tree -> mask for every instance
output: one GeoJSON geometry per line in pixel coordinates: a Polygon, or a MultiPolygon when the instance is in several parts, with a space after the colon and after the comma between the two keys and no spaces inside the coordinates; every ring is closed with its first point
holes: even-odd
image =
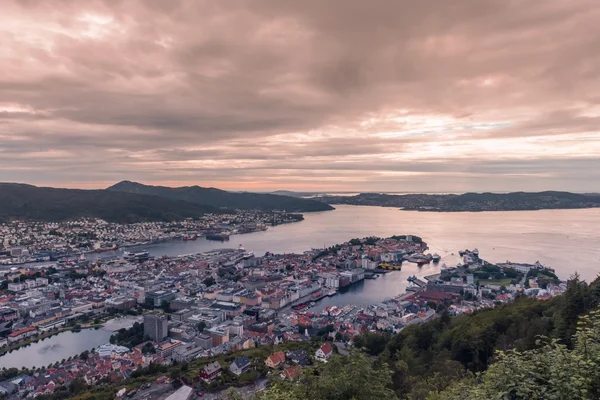
{"type": "Polygon", "coordinates": [[[354,339],[355,346],[358,348],[364,348],[368,354],[373,355],[377,355],[381,353],[385,348],[390,338],[390,333],[379,333],[365,332],[354,339]]]}
{"type": "Polygon", "coordinates": [[[149,342],[145,344],[144,345],[142,348],[142,353],[145,354],[152,354],[156,353],[154,346],[150,343],[149,342]]]}
{"type": "Polygon", "coordinates": [[[336,332],[335,336],[335,340],[338,341],[342,341],[343,337],[343,336],[340,331],[336,332]]]}
{"type": "Polygon", "coordinates": [[[225,400],[243,400],[243,397],[235,388],[231,387],[226,391],[225,396],[225,400]]]}
{"type": "Polygon", "coordinates": [[[213,277],[209,277],[205,279],[204,278],[203,283],[208,287],[209,287],[215,284],[216,282],[214,278],[213,277]]]}
{"type": "Polygon", "coordinates": [[[306,373],[301,378],[301,385],[296,385],[288,381],[277,381],[271,386],[255,397],[259,400],[276,400],[283,399],[298,400],[302,399],[323,400],[349,399],[358,400],[391,400],[397,398],[391,387],[391,373],[386,364],[382,364],[375,368],[368,358],[363,354],[354,350],[348,358],[338,355],[333,356],[327,363],[318,365],[313,373],[306,373]]]}
{"type": "Polygon", "coordinates": [[[206,323],[204,321],[200,321],[197,325],[197,328],[200,333],[202,333],[206,327],[206,323]]]}
{"type": "Polygon", "coordinates": [[[582,317],[573,340],[574,346],[572,351],[557,339],[541,338],[538,343],[545,343],[541,348],[521,352],[514,350],[497,353],[496,362],[486,371],[474,376],[473,375],[444,391],[432,393],[429,400],[479,400],[495,398],[520,400],[531,399],[588,399],[597,398],[600,393],[600,383],[597,378],[600,373],[600,311],[593,311],[589,315],[582,317]]]}

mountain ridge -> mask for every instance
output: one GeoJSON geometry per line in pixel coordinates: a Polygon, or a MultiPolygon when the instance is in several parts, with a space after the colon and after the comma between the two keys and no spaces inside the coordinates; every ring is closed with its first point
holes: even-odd
{"type": "Polygon", "coordinates": [[[110,222],[128,223],[154,221],[167,221],[180,220],[190,217],[199,217],[207,213],[221,212],[216,208],[183,201],[148,195],[120,192],[111,192],[104,190],[91,190],[42,187],[27,184],[15,183],[0,183],[0,221],[9,221],[18,219],[44,221],[62,221],[85,217],[92,218],[100,218],[110,222]]]}
{"type": "Polygon", "coordinates": [[[279,211],[300,212],[325,211],[335,209],[326,203],[310,199],[304,199],[281,195],[245,192],[231,192],[215,188],[207,188],[195,185],[196,186],[171,187],[147,185],[141,183],[125,180],[104,189],[113,192],[122,192],[152,195],[181,200],[217,208],[223,208],[268,211],[279,210],[279,211]]]}

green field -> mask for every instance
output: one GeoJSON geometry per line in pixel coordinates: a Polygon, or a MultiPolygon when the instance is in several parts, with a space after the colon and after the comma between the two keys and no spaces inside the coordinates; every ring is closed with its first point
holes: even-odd
{"type": "Polygon", "coordinates": [[[504,279],[497,280],[493,280],[485,279],[479,280],[479,284],[482,285],[492,285],[505,286],[509,286],[512,279],[510,278],[502,278],[504,279]]]}

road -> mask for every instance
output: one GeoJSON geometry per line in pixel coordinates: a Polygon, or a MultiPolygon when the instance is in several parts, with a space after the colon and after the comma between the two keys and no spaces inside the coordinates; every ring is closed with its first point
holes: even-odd
{"type": "MultiPolygon", "coordinates": [[[[261,391],[265,389],[269,381],[265,378],[257,380],[253,385],[237,388],[235,388],[241,395],[244,400],[248,400],[256,393],[261,391]]],[[[218,392],[210,393],[205,393],[200,399],[207,400],[221,400],[226,399],[226,395],[227,389],[218,392]]]]}

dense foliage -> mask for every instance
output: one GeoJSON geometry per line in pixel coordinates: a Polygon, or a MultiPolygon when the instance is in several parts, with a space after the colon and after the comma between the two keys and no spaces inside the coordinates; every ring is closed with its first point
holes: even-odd
{"type": "Polygon", "coordinates": [[[600,311],[595,311],[581,318],[579,327],[575,336],[573,351],[557,340],[539,339],[546,342],[541,348],[521,352],[514,350],[498,353],[495,363],[486,371],[476,376],[472,376],[459,382],[443,392],[430,394],[429,400],[443,400],[532,399],[573,399],[598,399],[600,394],[600,315],[600,311]]]}
{"type": "Polygon", "coordinates": [[[123,328],[119,330],[114,334],[110,338],[110,343],[131,348],[136,346],[144,342],[147,338],[144,337],[144,327],[143,323],[135,322],[131,328],[127,329],[123,328]]]}
{"type": "Polygon", "coordinates": [[[237,193],[211,188],[206,188],[197,186],[173,188],[158,186],[151,186],[129,181],[122,181],[108,188],[107,191],[115,191],[151,195],[195,203],[217,208],[270,211],[275,210],[296,211],[301,212],[330,210],[334,207],[315,200],[270,194],[248,193],[237,193]]]}
{"type": "Polygon", "coordinates": [[[303,400],[307,399],[316,400],[333,400],[342,399],[365,400],[375,399],[382,400],[391,400],[396,398],[391,386],[391,372],[385,364],[374,365],[364,354],[355,351],[350,357],[334,356],[325,364],[321,363],[311,370],[305,370],[305,374],[300,379],[300,384],[288,381],[277,381],[270,387],[260,394],[256,396],[256,400],[303,400]]]}
{"type": "Polygon", "coordinates": [[[0,183],[0,222],[18,219],[45,221],[61,221],[87,217],[101,218],[109,222],[128,223],[147,221],[165,221],[182,220],[189,217],[199,217],[208,212],[218,211],[211,207],[184,201],[140,194],[101,190],[83,190],[50,188],[19,184],[0,183]]]}

